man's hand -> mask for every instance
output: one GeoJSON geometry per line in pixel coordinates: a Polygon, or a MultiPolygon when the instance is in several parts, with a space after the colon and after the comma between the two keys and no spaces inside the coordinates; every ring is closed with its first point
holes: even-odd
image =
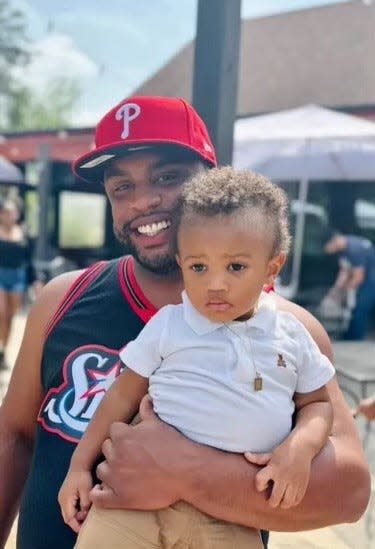
{"type": "Polygon", "coordinates": [[[150,510],[166,507],[182,499],[184,478],[183,470],[175,455],[180,457],[188,452],[193,443],[189,441],[175,430],[158,419],[153,411],[151,399],[147,396],[141,401],[140,410],[141,422],[134,426],[116,422],[112,425],[109,438],[103,443],[103,453],[105,457],[105,461],[97,466],[97,476],[103,482],[103,486],[95,486],[91,492],[92,502],[99,507],[150,510]]]}

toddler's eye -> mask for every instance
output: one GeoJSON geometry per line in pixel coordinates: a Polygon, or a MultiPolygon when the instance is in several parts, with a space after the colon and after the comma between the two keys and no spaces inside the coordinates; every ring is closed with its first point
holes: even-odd
{"type": "Polygon", "coordinates": [[[245,265],[238,263],[231,263],[228,268],[229,271],[232,271],[237,272],[245,270],[245,265]]]}
{"type": "Polygon", "coordinates": [[[203,272],[206,270],[206,266],[202,264],[195,264],[191,266],[191,268],[193,271],[198,273],[203,272]]]}

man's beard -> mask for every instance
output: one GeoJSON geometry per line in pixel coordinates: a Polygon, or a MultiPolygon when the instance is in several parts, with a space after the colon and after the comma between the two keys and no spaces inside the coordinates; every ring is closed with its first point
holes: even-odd
{"type": "Polygon", "coordinates": [[[120,243],[126,248],[127,253],[131,254],[140,265],[147,270],[155,274],[162,275],[172,274],[178,271],[179,267],[176,261],[174,253],[168,254],[161,254],[150,258],[143,256],[137,247],[133,243],[131,239],[131,232],[129,226],[125,225],[119,230],[114,226],[113,228],[115,236],[120,243]]]}

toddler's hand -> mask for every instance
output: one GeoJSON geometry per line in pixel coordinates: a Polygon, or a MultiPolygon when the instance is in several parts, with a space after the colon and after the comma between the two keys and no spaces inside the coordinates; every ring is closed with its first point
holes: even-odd
{"type": "Polygon", "coordinates": [[[288,508],[298,505],[302,500],[306,492],[310,476],[311,458],[302,450],[298,451],[290,446],[288,443],[284,442],[273,450],[271,454],[258,454],[246,452],[244,457],[250,462],[259,465],[265,465],[265,467],[258,472],[255,478],[256,489],[259,491],[265,491],[271,484],[272,488],[269,503],[272,507],[288,508]]]}
{"type": "Polygon", "coordinates": [[[81,471],[69,471],[60,489],[58,496],[58,501],[60,505],[63,518],[65,523],[71,527],[76,533],[78,533],[82,523],[86,518],[88,511],[91,506],[91,502],[89,494],[93,485],[91,473],[83,470],[81,471]]]}

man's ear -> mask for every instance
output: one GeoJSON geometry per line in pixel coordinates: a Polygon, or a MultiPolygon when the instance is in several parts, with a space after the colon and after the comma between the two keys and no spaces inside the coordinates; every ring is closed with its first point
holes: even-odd
{"type": "Polygon", "coordinates": [[[175,255],[175,257],[176,261],[179,267],[181,268],[181,265],[180,258],[177,252],[175,255]]]}
{"type": "Polygon", "coordinates": [[[285,253],[281,253],[276,256],[273,257],[269,260],[267,272],[267,283],[271,285],[273,285],[276,279],[285,263],[286,259],[286,255],[285,253]]]}

